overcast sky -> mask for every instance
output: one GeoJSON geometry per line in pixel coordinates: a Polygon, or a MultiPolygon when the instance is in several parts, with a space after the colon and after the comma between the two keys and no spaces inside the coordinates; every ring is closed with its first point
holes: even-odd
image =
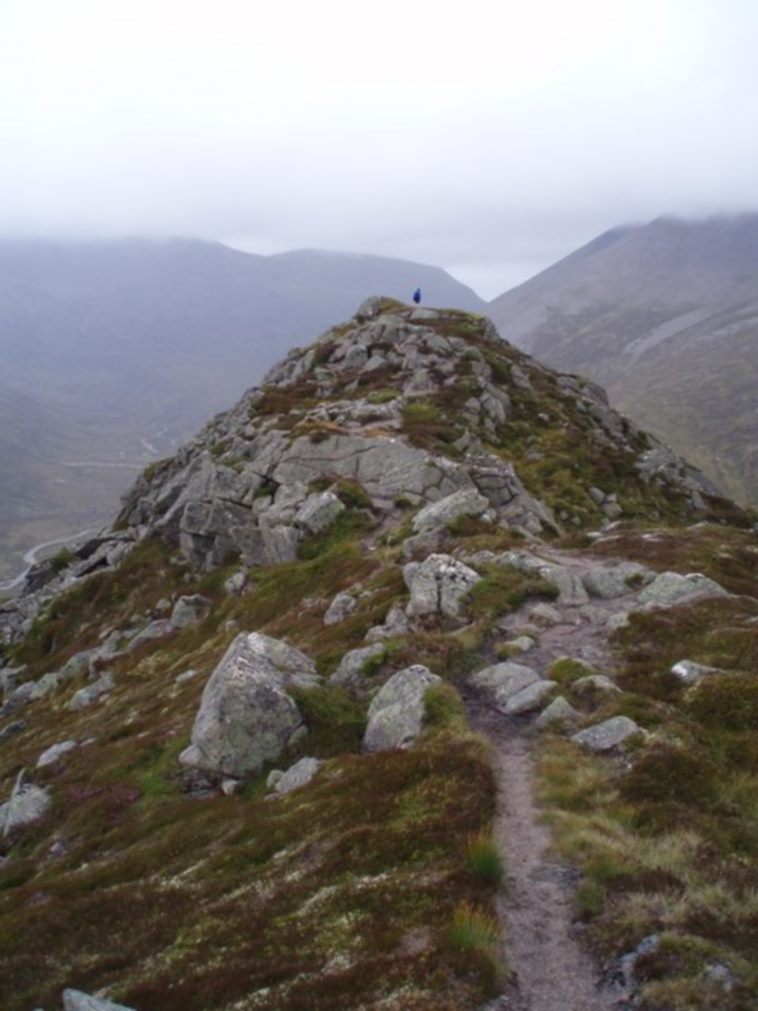
{"type": "Polygon", "coordinates": [[[0,0],[0,236],[86,237],[179,234],[221,239],[264,254],[303,246],[393,254],[442,265],[491,298],[611,226],[670,213],[696,215],[758,208],[758,4],[753,0],[479,0],[446,5],[428,0],[211,0],[0,0]]]}

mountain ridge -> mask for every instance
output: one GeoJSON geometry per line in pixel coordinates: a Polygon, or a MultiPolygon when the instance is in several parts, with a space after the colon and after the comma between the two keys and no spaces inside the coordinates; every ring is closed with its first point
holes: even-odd
{"type": "Polygon", "coordinates": [[[664,217],[645,225],[611,231],[491,303],[490,311],[504,335],[556,367],[586,374],[607,386],[612,401],[697,464],[742,502],[757,501],[755,458],[758,445],[754,395],[749,394],[758,374],[758,214],[745,214],[726,219],[716,217],[699,223],[664,217]]]}
{"type": "Polygon", "coordinates": [[[0,960],[0,1000],[9,1011],[64,1004],[65,1010],[208,1011],[384,1008],[388,1011],[470,1011],[498,1004],[536,1011],[575,1006],[601,1011],[615,1003],[745,1011],[758,988],[750,859],[758,835],[754,722],[758,707],[753,659],[758,658],[758,545],[752,517],[719,496],[697,471],[609,407],[600,387],[553,371],[504,341],[485,317],[373,298],[306,348],[295,348],[229,410],[216,416],[172,457],[150,465],[129,492],[115,524],[29,571],[17,598],[0,603],[0,960]]]}

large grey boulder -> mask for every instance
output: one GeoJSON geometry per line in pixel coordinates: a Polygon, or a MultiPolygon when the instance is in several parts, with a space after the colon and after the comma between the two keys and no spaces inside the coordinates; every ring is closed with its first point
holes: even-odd
{"type": "Polygon", "coordinates": [[[502,710],[506,715],[524,715],[543,708],[558,687],[558,682],[540,679],[528,685],[510,697],[505,704],[502,710]]]}
{"type": "Polygon", "coordinates": [[[475,489],[471,488],[461,490],[430,504],[424,508],[413,518],[413,530],[418,533],[444,526],[463,516],[480,516],[489,509],[489,501],[475,489]]]}
{"type": "Polygon", "coordinates": [[[516,695],[524,689],[540,680],[539,674],[531,668],[517,663],[509,662],[504,662],[489,666],[469,676],[467,682],[469,686],[483,693],[496,708],[505,713],[510,698],[516,695]]]}
{"type": "Polygon", "coordinates": [[[655,577],[653,581],[640,592],[637,599],[640,605],[661,606],[670,606],[705,596],[722,596],[729,594],[721,585],[700,573],[692,573],[685,575],[673,572],[664,572],[655,577]]]}
{"type": "Polygon", "coordinates": [[[462,599],[481,578],[474,570],[450,556],[443,554],[433,554],[420,563],[412,562],[404,566],[403,573],[406,584],[410,592],[410,600],[405,611],[410,618],[438,614],[456,618],[460,616],[462,599]]]}
{"type": "Polygon", "coordinates": [[[241,633],[232,643],[206,685],[192,731],[191,744],[179,757],[183,764],[238,778],[257,773],[266,761],[273,761],[305,732],[302,716],[287,689],[293,687],[314,687],[318,682],[314,663],[305,654],[283,642],[258,633],[241,633]]]}
{"type": "Polygon", "coordinates": [[[640,564],[632,562],[624,562],[610,567],[604,567],[598,566],[585,571],[582,575],[582,582],[590,596],[603,599],[614,599],[632,593],[642,585],[646,585],[652,581],[655,575],[651,570],[640,564]]]}
{"type": "Polygon", "coordinates": [[[414,665],[398,672],[389,679],[372,700],[368,713],[368,721],[363,741],[363,749],[369,752],[410,746],[421,731],[425,714],[424,700],[428,687],[442,680],[422,665],[414,665]]]}
{"type": "Polygon", "coordinates": [[[83,992],[67,988],[63,993],[63,1003],[64,1011],[133,1011],[135,1010],[122,1004],[118,1004],[106,999],[89,995],[83,992]]]}
{"type": "Polygon", "coordinates": [[[644,734],[641,728],[631,719],[625,716],[617,716],[582,730],[572,736],[571,741],[595,753],[602,753],[612,751],[622,747],[632,739],[644,734]]]}
{"type": "Polygon", "coordinates": [[[18,776],[8,801],[0,806],[0,832],[4,837],[16,830],[21,829],[33,823],[43,817],[49,808],[51,803],[50,795],[45,789],[38,787],[25,781],[25,770],[21,770],[18,776]]]}

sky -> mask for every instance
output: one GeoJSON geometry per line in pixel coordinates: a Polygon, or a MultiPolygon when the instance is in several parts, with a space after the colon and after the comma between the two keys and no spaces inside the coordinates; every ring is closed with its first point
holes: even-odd
{"type": "Polygon", "coordinates": [[[438,264],[491,298],[527,278],[608,228],[670,214],[694,217],[758,209],[758,6],[754,0],[474,0],[449,5],[423,0],[277,0],[0,0],[0,237],[98,238],[141,235],[205,237],[263,254],[311,246],[398,256],[438,264]]]}

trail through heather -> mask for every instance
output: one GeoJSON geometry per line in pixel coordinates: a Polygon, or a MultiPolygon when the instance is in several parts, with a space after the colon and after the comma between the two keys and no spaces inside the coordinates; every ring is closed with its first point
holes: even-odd
{"type": "MultiPolygon", "coordinates": [[[[573,921],[573,897],[577,876],[551,853],[551,833],[542,821],[534,792],[534,731],[528,721],[503,715],[476,696],[466,699],[472,726],[487,737],[492,745],[498,793],[494,833],[505,870],[505,884],[497,899],[497,913],[503,929],[506,958],[511,975],[506,994],[488,1006],[487,1011],[608,1011],[618,1006],[619,992],[600,983],[598,968],[581,943],[581,931],[573,921]]],[[[593,602],[597,609],[593,620],[579,620],[577,607],[556,606],[566,622],[542,631],[538,646],[518,660],[546,676],[549,665],[562,654],[582,659],[604,673],[611,660],[605,619],[612,613],[628,609],[632,595],[627,598],[593,602]]],[[[606,560],[578,556],[553,550],[540,552],[540,556],[576,571],[609,564],[606,560]]]]}

